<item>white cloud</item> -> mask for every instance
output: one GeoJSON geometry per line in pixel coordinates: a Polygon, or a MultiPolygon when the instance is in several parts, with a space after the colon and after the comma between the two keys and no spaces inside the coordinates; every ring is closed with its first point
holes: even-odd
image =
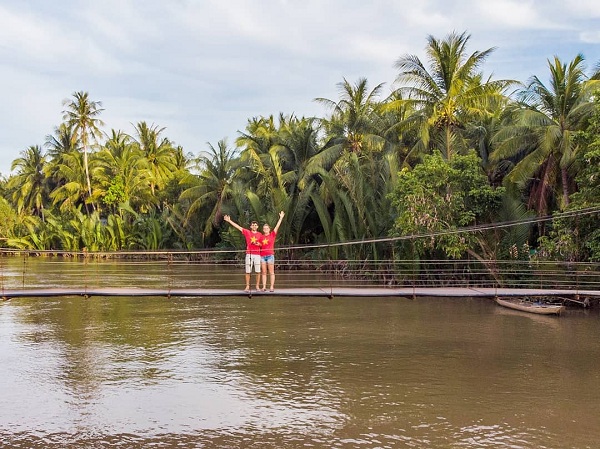
{"type": "Polygon", "coordinates": [[[3,54],[23,59],[33,59],[40,62],[48,62],[72,53],[75,47],[74,40],[66,38],[55,26],[31,14],[16,12],[0,5],[0,40],[3,44],[3,54]]]}
{"type": "Polygon", "coordinates": [[[52,133],[55,125],[60,122],[61,116],[63,94],[51,80],[47,80],[44,76],[37,76],[19,69],[4,66],[0,70],[0,86],[7,86],[8,82],[11,88],[0,88],[4,107],[0,109],[0,121],[3,125],[3,134],[0,143],[0,174],[7,175],[10,171],[10,167],[13,160],[17,158],[22,151],[33,145],[43,145],[45,141],[45,136],[52,133]]]}
{"type": "Polygon", "coordinates": [[[580,33],[580,37],[583,42],[588,43],[596,44],[600,44],[600,30],[594,30],[592,31],[584,31],[580,33]]]}
{"type": "Polygon", "coordinates": [[[596,0],[566,0],[562,3],[562,7],[571,14],[575,15],[579,17],[587,19],[591,19],[600,17],[600,3],[596,0]]]}
{"type": "Polygon", "coordinates": [[[543,3],[533,1],[503,0],[495,0],[486,2],[474,1],[471,6],[474,8],[468,14],[471,18],[474,10],[480,17],[480,27],[501,28],[505,30],[518,29],[530,30],[535,29],[559,29],[565,26],[560,17],[553,17],[547,13],[552,10],[547,2],[545,9],[543,3]]]}
{"type": "Polygon", "coordinates": [[[59,18],[52,18],[44,17],[28,12],[16,11],[0,6],[0,39],[3,43],[4,47],[1,52],[5,59],[16,65],[38,67],[43,71],[68,72],[75,70],[86,70],[108,74],[118,72],[120,67],[120,62],[108,53],[95,41],[91,39],[80,29],[59,22],[59,18]]]}
{"type": "Polygon", "coordinates": [[[5,131],[0,146],[0,173],[7,173],[11,161],[27,146],[41,143],[61,121],[62,100],[78,90],[88,91],[92,99],[102,101],[106,110],[103,114],[107,127],[131,131],[131,124],[144,120],[167,128],[166,136],[196,152],[226,136],[231,144],[249,117],[281,113],[309,115],[326,113],[312,98],[319,97],[338,99],[337,84],[344,78],[353,83],[360,77],[366,77],[371,87],[383,82],[389,87],[395,79],[394,61],[408,53],[423,58],[427,34],[442,38],[452,31],[470,33],[469,52],[498,46],[484,68],[486,72],[500,73],[502,77],[521,79],[546,70],[546,59],[557,53],[584,53],[589,61],[600,60],[597,27],[592,18],[599,16],[599,2],[588,0],[568,0],[567,4],[556,0],[454,0],[422,0],[418,2],[339,0],[266,0],[259,2],[248,0],[182,0],[167,2],[155,0],[110,0],[96,1],[64,0],[60,2],[4,0],[0,6],[0,95],[4,102],[0,115],[5,131]]]}

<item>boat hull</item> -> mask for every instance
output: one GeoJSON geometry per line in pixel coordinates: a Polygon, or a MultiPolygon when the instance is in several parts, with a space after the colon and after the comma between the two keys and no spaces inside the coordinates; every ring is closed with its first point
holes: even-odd
{"type": "Polygon", "coordinates": [[[536,303],[519,299],[509,299],[495,298],[496,303],[504,307],[525,312],[543,315],[560,315],[564,309],[563,305],[536,303]]]}

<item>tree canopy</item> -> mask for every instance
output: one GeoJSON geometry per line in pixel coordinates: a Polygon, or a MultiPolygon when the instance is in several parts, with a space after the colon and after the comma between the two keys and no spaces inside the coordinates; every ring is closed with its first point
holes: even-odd
{"type": "Polygon", "coordinates": [[[305,257],[319,258],[325,256],[358,260],[396,258],[399,245],[410,256],[446,259],[503,257],[524,240],[542,254],[563,254],[568,245],[572,260],[599,260],[600,237],[594,224],[598,220],[599,138],[598,67],[588,73],[582,54],[566,62],[555,56],[548,60],[548,73],[533,75],[525,85],[513,80],[499,80],[485,74],[485,64],[496,49],[469,50],[470,35],[465,32],[426,38],[426,61],[409,54],[396,59],[397,75],[385,95],[385,83],[372,84],[365,78],[340,81],[338,99],[314,98],[325,109],[321,117],[304,117],[283,113],[248,118],[232,145],[225,138],[193,154],[178,146],[161,124],[133,121],[132,130],[108,129],[102,119],[102,103],[83,90],[64,100],[62,119],[44,141],[20,150],[9,177],[0,181],[0,245],[8,248],[99,251],[212,248],[233,248],[241,242],[221,220],[226,213],[243,224],[252,220],[273,223],[282,209],[287,214],[277,237],[280,245],[311,246],[305,257]],[[485,232],[496,223],[511,220],[534,212],[547,225],[521,225],[520,230],[500,228],[485,232]],[[562,213],[581,210],[584,215],[576,219],[559,219],[562,213]],[[321,244],[364,242],[368,244],[329,247],[321,244]]]}

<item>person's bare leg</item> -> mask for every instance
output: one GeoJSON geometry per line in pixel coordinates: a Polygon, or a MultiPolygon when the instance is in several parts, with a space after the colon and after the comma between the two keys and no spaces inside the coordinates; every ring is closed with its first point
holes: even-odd
{"type": "Polygon", "coordinates": [[[273,291],[274,291],[275,278],[275,269],[274,264],[269,264],[268,266],[270,277],[270,290],[273,291]]]}
{"type": "Polygon", "coordinates": [[[245,275],[245,283],[246,281],[245,291],[249,291],[250,289],[250,275],[251,274],[247,273],[245,275]]]}
{"type": "Polygon", "coordinates": [[[260,286],[261,274],[260,272],[256,274],[256,289],[257,291],[260,290],[260,286]]]}
{"type": "Polygon", "coordinates": [[[266,290],[267,280],[267,264],[263,262],[261,262],[261,266],[262,284],[262,290],[266,290]]]}

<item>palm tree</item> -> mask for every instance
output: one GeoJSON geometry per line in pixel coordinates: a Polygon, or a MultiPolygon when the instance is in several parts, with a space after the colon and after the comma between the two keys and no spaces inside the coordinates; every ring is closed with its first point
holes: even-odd
{"type": "MultiPolygon", "coordinates": [[[[296,174],[292,171],[287,171],[284,167],[284,149],[281,144],[280,129],[287,119],[280,114],[278,127],[273,116],[266,118],[255,118],[249,121],[246,131],[236,141],[238,147],[242,147],[238,169],[235,175],[238,180],[245,183],[248,188],[244,196],[247,203],[256,218],[267,222],[274,218],[278,212],[282,210],[287,212],[289,205],[289,196],[287,187],[296,174]]],[[[284,235],[285,224],[280,234],[284,235]]]]}
{"type": "Polygon", "coordinates": [[[438,148],[449,160],[454,152],[463,152],[469,149],[470,145],[464,133],[467,126],[473,120],[493,113],[491,106],[497,104],[507,87],[515,82],[508,80],[484,80],[479,70],[487,58],[495,49],[491,48],[484,51],[476,51],[469,55],[466,50],[470,35],[465,33],[457,34],[453,32],[441,41],[429,34],[426,50],[429,61],[429,70],[416,55],[406,55],[397,60],[395,67],[401,71],[397,78],[401,100],[399,104],[407,102],[411,105],[413,112],[406,121],[406,125],[415,128],[417,132],[417,141],[412,150],[420,154],[429,152],[434,148],[438,148]]]}
{"type": "Polygon", "coordinates": [[[112,130],[110,136],[101,150],[95,156],[95,166],[93,174],[99,185],[93,194],[97,197],[101,197],[104,202],[114,207],[121,203],[129,202],[134,209],[145,208],[153,199],[149,187],[150,172],[148,168],[148,162],[129,136],[120,131],[112,130]]]}
{"type": "MultiPolygon", "coordinates": [[[[386,235],[391,225],[391,204],[388,195],[393,189],[398,170],[397,160],[392,153],[385,154],[380,158],[362,158],[355,153],[348,153],[328,172],[323,170],[318,174],[321,182],[317,195],[312,193],[311,199],[316,208],[327,242],[360,240],[380,237],[386,235]]],[[[377,245],[365,246],[358,245],[342,247],[345,256],[351,259],[380,258],[381,250],[377,245]]]]}
{"type": "Polygon", "coordinates": [[[553,61],[548,61],[550,72],[550,85],[546,86],[537,76],[532,77],[527,86],[519,95],[520,101],[514,105],[510,115],[511,123],[500,131],[495,138],[501,143],[492,155],[492,160],[499,161],[503,159],[518,158],[516,163],[506,179],[523,189],[529,187],[530,203],[541,216],[547,214],[554,189],[562,187],[562,207],[568,206],[570,191],[574,184],[573,178],[576,156],[580,148],[576,136],[583,128],[594,109],[591,99],[593,90],[598,87],[598,81],[588,80],[584,72],[584,59],[582,55],[578,55],[567,65],[556,56],[553,61]]]}
{"type": "Polygon", "coordinates": [[[222,219],[224,206],[232,194],[231,185],[237,162],[235,151],[228,148],[226,139],[218,141],[217,148],[209,144],[209,151],[202,154],[198,157],[197,162],[200,168],[200,173],[196,185],[183,191],[180,197],[181,200],[191,200],[186,216],[188,221],[197,210],[208,209],[208,218],[205,222],[204,233],[206,237],[211,234],[214,228],[218,227],[222,219]]]}
{"type": "Polygon", "coordinates": [[[270,153],[273,148],[278,142],[278,132],[273,115],[266,117],[254,117],[248,121],[245,132],[240,134],[236,141],[236,147],[241,148],[240,161],[240,167],[241,171],[237,174],[240,179],[248,183],[251,190],[262,196],[269,196],[272,186],[272,179],[268,172],[272,169],[272,157],[270,153]]]}
{"type": "MultiPolygon", "coordinates": [[[[389,113],[377,99],[383,85],[379,84],[369,92],[367,81],[363,77],[353,87],[345,80],[339,86],[341,90],[341,98],[337,103],[326,99],[316,99],[321,103],[334,109],[331,117],[322,121],[327,140],[322,150],[312,158],[307,168],[308,173],[318,172],[321,182],[318,199],[313,193],[312,199],[317,211],[321,225],[328,241],[348,241],[381,236],[387,231],[389,209],[386,197],[397,169],[397,143],[384,138],[389,130],[389,113]],[[327,214],[334,214],[331,218],[327,214]]],[[[355,253],[353,257],[361,258],[368,255],[362,252],[366,248],[360,248],[361,254],[355,253]]],[[[369,256],[377,257],[377,250],[371,247],[369,256]]]]}
{"type": "MultiPolygon", "coordinates": [[[[280,242],[287,243],[302,242],[306,240],[301,234],[306,231],[305,226],[306,221],[313,211],[311,204],[311,193],[317,188],[317,179],[315,170],[318,166],[318,162],[312,162],[319,156],[320,148],[318,142],[318,130],[314,119],[298,119],[292,116],[287,118],[282,116],[280,120],[281,124],[278,133],[278,145],[276,146],[283,174],[284,187],[287,194],[286,218],[284,224],[280,229],[278,238],[280,242]]],[[[281,209],[281,204],[273,207],[273,213],[281,209]]]]}
{"type": "MultiPolygon", "coordinates": [[[[54,129],[54,134],[46,136],[44,147],[47,149],[47,156],[50,158],[48,162],[52,166],[62,163],[62,155],[70,152],[79,151],[77,136],[73,131],[73,127],[67,123],[62,123],[54,129]]],[[[52,169],[48,175],[53,175],[52,169]]]]}
{"type": "Polygon", "coordinates": [[[379,151],[385,142],[382,137],[383,127],[379,112],[380,103],[377,99],[383,86],[383,82],[376,86],[369,92],[367,78],[360,78],[353,87],[346,79],[338,85],[340,92],[340,100],[336,102],[325,98],[318,98],[314,100],[333,110],[330,119],[322,119],[322,124],[326,131],[328,141],[315,162],[322,166],[330,166],[346,151],[358,154],[364,151],[379,151]]]}
{"type": "Polygon", "coordinates": [[[15,229],[11,230],[12,235],[8,236],[6,242],[8,247],[23,249],[28,249],[45,250],[51,248],[51,238],[45,228],[44,224],[38,216],[32,215],[19,215],[15,224],[15,229]]]}
{"type": "Polygon", "coordinates": [[[273,116],[256,118],[249,121],[245,131],[236,141],[237,145],[242,148],[240,156],[240,169],[236,173],[236,179],[245,183],[249,187],[244,198],[256,218],[269,222],[275,222],[277,215],[282,209],[286,214],[286,219],[279,232],[278,240],[282,243],[290,241],[298,242],[307,216],[311,213],[310,202],[310,193],[314,185],[314,173],[307,169],[311,159],[319,153],[317,134],[318,130],[314,119],[298,118],[293,115],[287,116],[280,114],[277,125],[273,116]],[[241,170],[247,167],[251,170],[241,170]]]}
{"type": "Polygon", "coordinates": [[[145,121],[141,121],[135,127],[135,134],[134,139],[148,162],[148,166],[152,176],[150,184],[152,195],[154,195],[156,188],[163,188],[167,181],[173,176],[173,172],[177,170],[178,161],[176,157],[176,153],[170,140],[166,138],[161,137],[162,132],[167,128],[160,128],[156,125],[149,126],[145,121]]]}
{"type": "Polygon", "coordinates": [[[63,119],[71,126],[74,133],[78,135],[84,152],[83,163],[85,171],[88,195],[91,199],[92,193],[88,158],[90,138],[95,140],[101,136],[100,126],[104,126],[104,124],[98,117],[103,110],[101,107],[101,102],[95,101],[90,101],[88,92],[73,92],[73,99],[65,99],[62,105],[66,108],[63,112],[63,119]]]}
{"type": "Polygon", "coordinates": [[[180,171],[184,171],[188,169],[193,155],[190,153],[185,153],[182,146],[178,146],[174,148],[174,159],[175,169],[180,171]]]}
{"type": "Polygon", "coordinates": [[[29,147],[25,150],[21,152],[21,156],[13,161],[11,170],[17,170],[16,174],[10,178],[7,184],[7,188],[13,192],[12,197],[16,205],[19,212],[27,210],[40,217],[44,220],[44,204],[48,198],[47,178],[44,173],[46,163],[46,159],[40,147],[36,145],[29,147]]]}
{"type": "Polygon", "coordinates": [[[63,213],[79,207],[80,205],[85,204],[86,210],[89,213],[87,209],[88,202],[87,200],[91,201],[86,186],[86,174],[82,154],[75,152],[71,152],[63,154],[63,162],[59,164],[56,168],[58,176],[65,181],[59,185],[50,192],[50,197],[54,204],[60,204],[59,208],[63,213]]]}

